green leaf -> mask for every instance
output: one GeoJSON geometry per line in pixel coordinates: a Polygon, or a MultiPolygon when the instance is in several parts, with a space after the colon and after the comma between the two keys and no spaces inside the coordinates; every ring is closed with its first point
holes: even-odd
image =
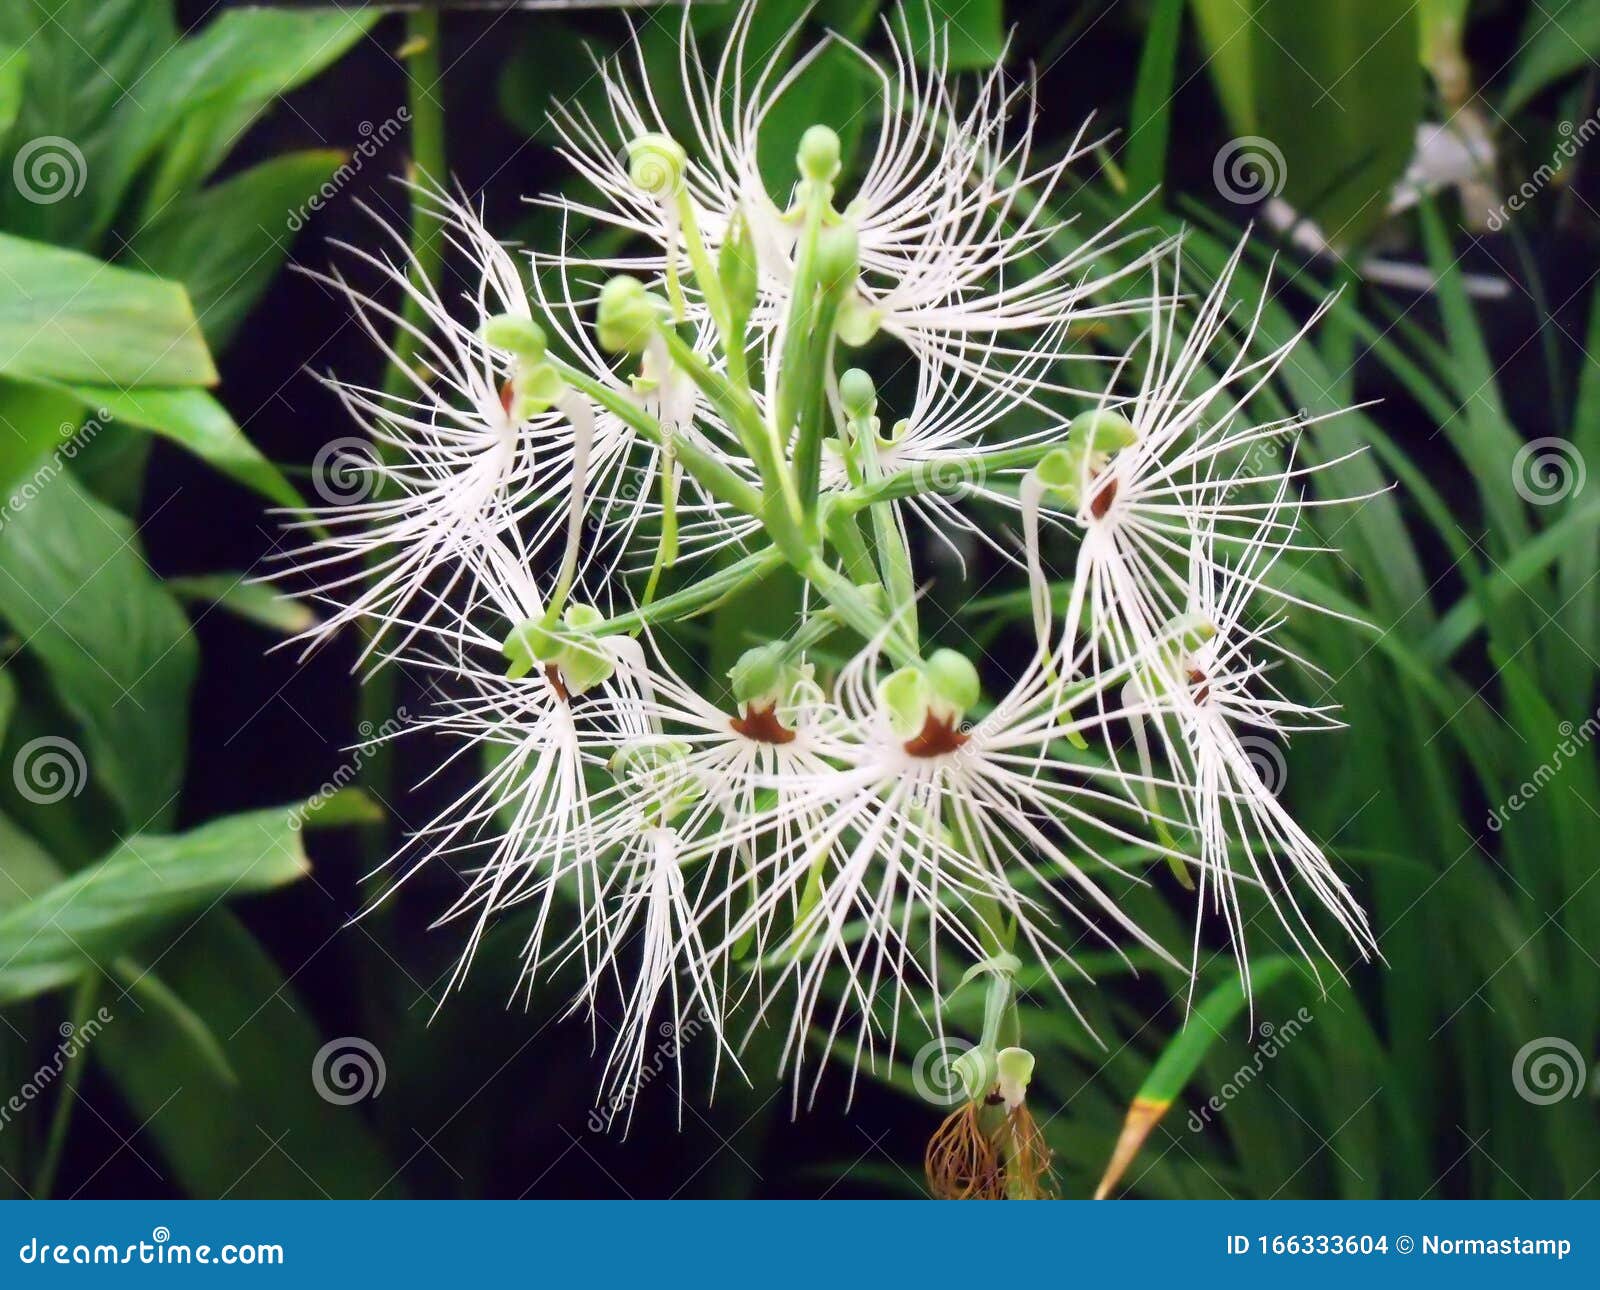
{"type": "Polygon", "coordinates": [[[198,653],[185,614],[143,563],[130,521],[90,498],[68,472],[51,479],[0,531],[0,613],[43,667],[59,700],[82,727],[88,768],[121,809],[125,823],[136,830],[170,818],[183,778],[189,698],[198,653]]]}
{"type": "Polygon", "coordinates": [[[183,286],[109,264],[87,255],[0,233],[0,340],[0,374],[29,379],[95,384],[177,386],[210,385],[218,379],[183,286]]]}
{"type": "Polygon", "coordinates": [[[110,969],[111,961],[154,930],[234,896],[275,888],[303,877],[310,869],[292,813],[280,808],[221,819],[181,835],[135,834],[101,861],[77,873],[32,900],[0,916],[0,1003],[20,1001],[66,984],[91,968],[110,969]]]}
{"type": "Polygon", "coordinates": [[[301,602],[261,584],[249,581],[245,573],[229,572],[167,579],[167,589],[185,602],[215,605],[242,618],[286,635],[294,635],[309,628],[316,621],[313,612],[301,602]]]}
{"type": "Polygon", "coordinates": [[[42,469],[50,475],[64,468],[64,455],[45,458],[46,450],[70,442],[82,421],[82,406],[78,399],[54,389],[0,377],[0,493],[6,496],[6,511],[0,511],[0,517],[9,518],[8,512],[27,501],[27,495],[43,483],[43,479],[28,479],[31,474],[42,469]]]}
{"type": "Polygon", "coordinates": [[[11,45],[0,44],[0,145],[4,144],[17,120],[23,104],[24,84],[27,62],[27,50],[11,45]]]}
{"type": "Polygon", "coordinates": [[[999,61],[1006,47],[1002,0],[930,0],[929,4],[909,3],[901,11],[913,50],[924,63],[935,63],[935,53],[948,46],[948,66],[955,70],[988,69],[999,61]]]}
{"type": "Polygon", "coordinates": [[[302,507],[305,503],[291,483],[250,442],[220,402],[204,390],[146,388],[125,390],[104,386],[74,385],[71,391],[89,405],[106,411],[113,417],[170,439],[224,474],[281,506],[302,507]]]}
{"type": "Polygon", "coordinates": [[[341,57],[382,15],[374,12],[287,13],[273,8],[224,11],[150,71],[137,92],[143,110],[133,116],[122,144],[130,165],[137,168],[159,148],[160,154],[143,201],[145,218],[155,217],[178,193],[196,186],[211,173],[255,119],[278,97],[311,79],[341,57]]]}
{"type": "Polygon", "coordinates": [[[1508,116],[1517,112],[1536,96],[1567,75],[1590,66],[1600,57],[1600,6],[1589,0],[1538,0],[1529,10],[1525,25],[1516,46],[1520,52],[1500,109],[1502,115],[1508,116]]]}
{"type": "MultiPolygon", "coordinates": [[[[1097,1199],[1109,1195],[1153,1128],[1180,1093],[1214,1044],[1233,1028],[1239,1015],[1248,1001],[1242,981],[1232,975],[1203,998],[1186,1019],[1186,1024],[1168,1041],[1134,1097],[1112,1157],[1096,1191],[1097,1199]]],[[[1300,970],[1298,963],[1278,955],[1259,960],[1251,968],[1251,982],[1257,995],[1266,991],[1286,977],[1300,970]]]]}
{"type": "Polygon", "coordinates": [[[1423,74],[1418,58],[1418,21],[1414,6],[1397,11],[1391,0],[1349,0],[1337,5],[1306,4],[1301,0],[1218,0],[1196,7],[1202,39],[1210,45],[1208,62],[1233,125],[1241,135],[1260,135],[1283,156],[1281,166],[1269,155],[1265,169],[1289,205],[1318,224],[1335,247],[1356,246],[1384,218],[1390,189],[1410,159],[1422,104],[1423,74]],[[1249,51],[1248,72],[1237,45],[1249,51]]]}
{"type": "Polygon", "coordinates": [[[145,74],[165,57],[177,39],[171,4],[145,0],[8,0],[0,6],[0,42],[27,49],[24,100],[9,139],[13,146],[0,161],[0,226],[12,232],[82,248],[91,248],[119,203],[128,181],[122,138],[142,109],[145,74]],[[10,181],[17,158],[22,158],[35,190],[32,195],[10,181]]]}
{"type": "Polygon", "coordinates": [[[92,1053],[121,1092],[134,1118],[157,1143],[177,1185],[190,1196],[246,1198],[332,1197],[364,1199],[396,1193],[396,1171],[364,1118],[364,1105],[331,1105],[317,1090],[338,1050],[365,1058],[345,1036],[326,1052],[307,1005],[256,942],[230,914],[217,909],[200,920],[159,959],[163,979],[209,1032],[224,1038],[236,1085],[194,1062],[191,1038],[168,1017],[154,1012],[122,1014],[97,1037],[92,1053]]]}
{"type": "Polygon", "coordinates": [[[1185,0],[1158,0],[1144,44],[1131,108],[1127,153],[1128,193],[1136,201],[1161,185],[1165,175],[1175,68],[1185,0]]]}
{"type": "Polygon", "coordinates": [[[288,154],[263,163],[207,190],[178,197],[152,222],[138,229],[130,243],[128,257],[147,271],[185,284],[207,341],[214,349],[222,349],[280,268],[308,202],[344,162],[346,154],[328,149],[288,154]]]}

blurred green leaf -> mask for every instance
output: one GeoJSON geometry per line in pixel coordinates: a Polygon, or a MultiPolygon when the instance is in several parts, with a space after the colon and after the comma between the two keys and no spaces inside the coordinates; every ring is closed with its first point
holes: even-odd
{"type": "Polygon", "coordinates": [[[185,386],[214,384],[218,378],[183,286],[102,262],[88,255],[0,233],[0,281],[6,284],[0,299],[0,374],[24,378],[131,386],[185,386]]]}
{"type": "Polygon", "coordinates": [[[129,257],[147,271],[185,284],[209,345],[222,349],[281,267],[292,241],[295,216],[303,220],[307,202],[343,163],[346,155],[331,149],[293,153],[274,158],[203,191],[177,196],[155,220],[136,231],[129,244],[129,257]]]}
{"type": "Polygon", "coordinates": [[[986,69],[995,65],[1005,50],[1006,36],[1002,0],[928,0],[927,4],[914,0],[902,9],[913,49],[924,62],[931,64],[938,62],[937,53],[948,48],[948,67],[958,70],[986,69]]]}
{"type": "Polygon", "coordinates": [[[155,155],[156,160],[141,204],[145,221],[159,215],[176,196],[204,181],[257,117],[278,97],[313,77],[345,53],[382,16],[373,12],[290,13],[270,8],[223,11],[149,70],[137,89],[138,110],[129,112],[118,150],[119,177],[124,183],[155,155]]]}
{"type": "Polygon", "coordinates": [[[1531,5],[1517,45],[1517,60],[1499,110],[1503,116],[1512,116],[1543,91],[1574,71],[1592,66],[1600,55],[1600,7],[1591,0],[1537,0],[1531,5]]]}
{"type": "Polygon", "coordinates": [[[27,58],[26,50],[13,45],[0,44],[0,146],[4,145],[22,109],[27,58]]]}
{"type": "Polygon", "coordinates": [[[1418,22],[1414,6],[1397,11],[1390,0],[1348,0],[1338,5],[1315,5],[1296,0],[1195,0],[1199,29],[1208,49],[1207,62],[1234,127],[1241,135],[1261,135],[1282,154],[1283,165],[1269,156],[1264,167],[1269,181],[1282,181],[1281,194],[1297,212],[1315,221],[1334,247],[1356,246],[1384,218],[1390,189],[1410,159],[1422,104],[1423,73],[1418,60],[1418,22]]]}
{"type": "MultiPolygon", "coordinates": [[[[319,1086],[343,1096],[339,1085],[329,1083],[331,1065],[339,1051],[373,1064],[369,1051],[351,1045],[362,1036],[345,1036],[324,1045],[307,1005],[253,938],[225,911],[214,909],[160,956],[162,978],[210,1033],[224,1038],[236,1085],[194,1062],[191,1039],[169,1018],[155,1013],[123,1014],[97,1038],[93,1053],[126,1099],[134,1118],[157,1143],[178,1184],[189,1196],[247,1198],[330,1197],[363,1199],[397,1194],[397,1170],[387,1159],[360,1106],[337,1104],[319,1095],[319,1086]]],[[[375,1049],[374,1071],[387,1075],[384,1054],[375,1049]]],[[[376,1077],[368,1090],[382,1091],[376,1077]]]]}
{"type": "Polygon", "coordinates": [[[51,198],[42,202],[14,183],[0,184],[0,228],[85,249],[93,245],[121,199],[126,181],[124,135],[141,108],[129,99],[128,88],[141,85],[147,71],[167,54],[177,38],[170,4],[160,0],[8,0],[0,6],[0,42],[28,50],[25,91],[8,154],[0,159],[0,173],[11,176],[14,164],[24,165],[33,189],[51,198]]]}
{"type": "Polygon", "coordinates": [[[86,384],[73,386],[71,391],[93,408],[102,409],[117,419],[168,438],[226,475],[279,505],[290,507],[304,506],[303,498],[278,469],[259,452],[216,398],[204,390],[143,388],[127,390],[86,384]]]}
{"type": "Polygon", "coordinates": [[[1136,201],[1161,185],[1165,174],[1176,62],[1185,0],[1158,0],[1147,34],[1134,90],[1127,146],[1127,172],[1129,197],[1136,201]]]}
{"type": "Polygon", "coordinates": [[[248,575],[234,572],[166,579],[168,590],[185,602],[213,604],[242,618],[286,635],[293,635],[310,628],[316,617],[306,605],[269,587],[248,580],[248,575]]]}
{"type": "MultiPolygon", "coordinates": [[[[47,450],[69,442],[83,419],[81,402],[69,394],[46,387],[0,377],[0,493],[5,495],[8,505],[15,506],[25,499],[12,493],[14,486],[27,483],[19,492],[26,492],[33,483],[25,478],[40,466],[47,450]]],[[[53,472],[63,468],[61,460],[51,457],[49,469],[53,472]]]]}
{"type": "Polygon", "coordinates": [[[17,631],[26,650],[40,661],[58,698],[82,727],[89,770],[119,804],[126,824],[137,831],[170,819],[183,778],[190,694],[197,652],[185,614],[144,565],[130,521],[90,498],[67,472],[50,480],[0,531],[0,614],[17,631]]]}
{"type": "Polygon", "coordinates": [[[67,984],[92,967],[109,970],[111,961],[153,930],[230,897],[266,890],[297,880],[310,870],[293,816],[282,808],[223,818],[181,835],[138,834],[129,838],[109,856],[0,917],[0,1003],[15,1002],[67,984]]]}

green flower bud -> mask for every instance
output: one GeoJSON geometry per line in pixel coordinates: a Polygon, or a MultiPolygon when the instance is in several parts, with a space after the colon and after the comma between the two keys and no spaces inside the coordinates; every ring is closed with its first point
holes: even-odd
{"type": "Polygon", "coordinates": [[[1018,1047],[1007,1047],[999,1051],[995,1058],[996,1078],[1000,1093],[1008,1110],[1014,1110],[1023,1103],[1035,1066],[1035,1058],[1028,1050],[1018,1047]]]}
{"type": "Polygon", "coordinates": [[[742,209],[736,209],[719,252],[718,275],[733,318],[742,321],[748,319],[756,301],[759,288],[759,265],[755,247],[742,209]]]}
{"type": "Polygon", "coordinates": [[[506,675],[510,679],[520,679],[533,671],[536,666],[554,659],[559,651],[559,643],[539,620],[530,619],[518,624],[507,636],[502,644],[502,653],[509,661],[506,675]]]}
{"type": "MultiPolygon", "coordinates": [[[[569,638],[563,640],[556,661],[570,694],[579,695],[608,679],[615,670],[615,665],[608,652],[595,641],[569,638]]],[[[586,633],[604,621],[604,617],[592,606],[573,604],[564,612],[563,621],[573,632],[586,633]]]]}
{"type": "Polygon", "coordinates": [[[859,421],[872,417],[876,409],[876,398],[874,384],[869,374],[860,368],[850,368],[839,379],[839,392],[842,405],[850,420],[859,421]]]}
{"type": "Polygon", "coordinates": [[[649,293],[637,278],[621,275],[608,280],[602,288],[599,301],[597,327],[599,344],[606,352],[636,354],[642,352],[655,333],[656,325],[667,313],[665,302],[649,293]]]}
{"type": "Polygon", "coordinates": [[[778,695],[785,673],[783,642],[772,642],[746,650],[728,671],[734,699],[741,707],[752,702],[763,702],[778,695]]]}
{"type": "Polygon", "coordinates": [[[857,290],[851,290],[845,294],[840,303],[835,322],[835,331],[839,339],[851,348],[858,348],[866,344],[874,338],[881,326],[882,314],[867,303],[857,290]]]}
{"type": "Polygon", "coordinates": [[[859,266],[859,239],[854,227],[846,222],[819,232],[816,250],[816,268],[818,279],[824,290],[832,291],[855,280],[859,266]]]}
{"type": "Polygon", "coordinates": [[[651,196],[664,197],[675,195],[683,185],[687,163],[686,151],[675,141],[663,133],[646,133],[630,141],[627,146],[628,171],[631,182],[641,191],[651,196]]]}
{"type": "Polygon", "coordinates": [[[976,667],[966,656],[952,649],[942,648],[933,652],[926,661],[925,668],[932,697],[955,719],[976,705],[981,696],[981,684],[976,667]]]}
{"type": "Polygon", "coordinates": [[[523,360],[533,363],[539,363],[545,356],[547,343],[544,331],[531,319],[503,312],[484,321],[481,333],[485,342],[494,348],[510,353],[523,360]]]}
{"type": "Polygon", "coordinates": [[[811,182],[830,183],[839,175],[841,146],[837,135],[831,128],[821,125],[813,125],[804,132],[797,153],[796,162],[802,176],[811,182]]]}
{"type": "Polygon", "coordinates": [[[556,403],[565,388],[565,382],[555,368],[546,363],[541,363],[517,374],[513,380],[514,399],[510,412],[515,420],[520,421],[548,409],[556,403]]]}
{"type": "Polygon", "coordinates": [[[1075,448],[1093,455],[1109,454],[1133,444],[1137,439],[1137,433],[1130,421],[1117,413],[1105,410],[1095,410],[1080,414],[1068,425],[1067,440],[1069,450],[1075,448]]]}
{"type": "Polygon", "coordinates": [[[878,700],[889,716],[891,727],[898,737],[909,739],[921,732],[928,714],[930,691],[929,680],[921,668],[908,666],[899,669],[883,680],[878,687],[878,700]]]}
{"type": "Polygon", "coordinates": [[[979,1046],[968,1049],[950,1062],[951,1069],[960,1080],[968,1101],[977,1102],[982,1100],[998,1079],[997,1059],[993,1050],[979,1046]]]}

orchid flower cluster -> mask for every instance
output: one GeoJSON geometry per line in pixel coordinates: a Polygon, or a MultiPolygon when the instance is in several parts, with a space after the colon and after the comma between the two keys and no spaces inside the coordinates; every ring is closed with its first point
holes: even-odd
{"type": "Polygon", "coordinates": [[[1330,959],[1305,904],[1324,909],[1369,953],[1368,923],[1332,863],[1276,799],[1242,741],[1335,724],[1330,708],[1297,703],[1274,679],[1276,663],[1297,659],[1279,630],[1295,601],[1272,571],[1300,539],[1305,480],[1333,463],[1294,464],[1306,418],[1259,421],[1249,406],[1291,351],[1255,345],[1260,312],[1242,324],[1228,303],[1236,256],[1198,305],[1179,291],[1180,247],[1111,225],[1086,236],[1047,213],[1087,142],[1036,166],[1028,91],[996,71],[966,90],[891,22],[886,64],[832,35],[810,52],[751,50],[748,4],[721,56],[703,59],[686,24],[681,65],[693,130],[676,138],[627,66],[601,64],[609,119],[560,110],[553,119],[593,199],[548,198],[566,224],[618,229],[630,254],[596,260],[570,239],[519,264],[463,201],[429,195],[476,282],[464,312],[390,251],[349,248],[413,301],[420,323],[333,278],[389,357],[397,327],[419,354],[400,391],[332,384],[374,444],[360,498],[300,517],[324,535],[292,561],[332,607],[316,636],[358,624],[374,664],[398,658],[434,673],[449,696],[421,728],[453,733],[482,763],[481,777],[396,860],[399,879],[432,862],[460,874],[465,974],[491,924],[515,921],[528,991],[564,973],[609,1055],[602,1098],[626,1106],[663,1021],[715,1036],[715,1066],[739,1070],[754,1026],[779,1026],[799,1099],[802,1066],[819,1052],[843,1055],[852,1070],[898,1048],[903,1024],[943,1037],[943,1000],[968,982],[988,988],[983,1037],[955,1068],[972,1105],[1021,1108],[1034,1061],[1015,1032],[1018,972],[1032,962],[1070,1007],[1075,950],[1130,942],[1194,975],[1205,951],[1201,924],[1219,916],[1247,974],[1245,889],[1253,889],[1306,954],[1330,959]],[[1006,675],[971,649],[929,641],[919,622],[919,553],[955,534],[988,543],[1028,587],[1034,611],[1024,662],[1006,675]],[[801,137],[789,192],[767,191],[756,147],[775,104],[828,44],[848,48],[879,85],[879,123],[855,183],[846,182],[839,135],[818,123],[801,137]],[[805,606],[787,635],[751,644],[725,679],[685,680],[673,630],[788,569],[804,581],[805,606]],[[1124,911],[1127,888],[1161,880],[1169,865],[1193,894],[1196,933],[1185,964],[1124,911]],[[1092,337],[1114,319],[1140,334],[1126,353],[1099,354],[1092,337]],[[1052,552],[1076,542],[1069,595],[1051,584],[1052,552]],[[910,366],[908,406],[890,410],[879,394],[910,366]]]}

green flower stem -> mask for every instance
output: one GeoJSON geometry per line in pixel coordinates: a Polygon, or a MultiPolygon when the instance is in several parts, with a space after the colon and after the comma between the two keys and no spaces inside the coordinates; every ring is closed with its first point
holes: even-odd
{"type": "MultiPolygon", "coordinates": [[[[902,631],[913,644],[918,640],[915,582],[907,540],[892,503],[882,500],[868,507],[872,524],[877,560],[891,613],[895,616],[897,629],[902,631]]],[[[883,478],[878,455],[875,423],[870,420],[850,423],[851,446],[859,461],[864,485],[869,487],[883,478]]]]}
{"type": "Polygon", "coordinates": [[[679,225],[684,234],[692,272],[727,350],[732,350],[730,314],[719,276],[699,230],[691,198],[686,185],[680,188],[676,198],[679,225]]]}
{"type": "Polygon", "coordinates": [[[750,585],[757,583],[786,563],[784,555],[773,545],[748,555],[686,588],[629,612],[606,620],[593,629],[596,635],[632,634],[647,626],[686,620],[750,585]]]}
{"type": "MultiPolygon", "coordinates": [[[[405,65],[408,89],[412,168],[417,182],[444,185],[448,174],[440,49],[440,19],[437,10],[419,9],[406,14],[405,65]]],[[[417,283],[438,282],[443,263],[444,225],[422,193],[412,190],[409,210],[412,275],[417,283]]],[[[384,377],[384,390],[391,395],[404,394],[411,386],[410,372],[416,365],[420,342],[413,330],[427,326],[423,309],[408,292],[400,308],[404,324],[395,328],[392,346],[394,357],[384,377]]],[[[359,689],[358,718],[376,730],[392,718],[397,702],[397,672],[381,667],[359,689]]],[[[379,801],[390,800],[394,768],[392,744],[384,740],[361,763],[358,782],[379,801]]],[[[363,845],[372,869],[392,852],[388,828],[364,829],[363,845]]]]}
{"type": "MultiPolygon", "coordinates": [[[[87,1060],[80,1048],[67,1062],[65,1076],[52,1115],[42,1161],[35,1179],[32,1193],[35,1199],[46,1199],[54,1188],[73,1111],[78,1099],[77,1092],[87,1060]]],[[[99,972],[92,972],[81,980],[73,995],[70,1016],[76,1034],[86,1024],[94,1010],[101,981],[99,972]]]]}
{"type": "MultiPolygon", "coordinates": [[[[753,517],[762,518],[765,510],[762,497],[751,485],[714,457],[690,442],[674,437],[672,447],[675,457],[713,497],[753,517]]],[[[668,438],[659,424],[640,407],[616,390],[553,358],[548,361],[569,384],[618,417],[657,446],[664,447],[668,438]]]]}
{"type": "Polygon", "coordinates": [[[830,506],[825,508],[823,526],[829,540],[838,552],[851,579],[858,583],[871,583],[877,580],[878,573],[854,512],[830,506]]]}
{"type": "Polygon", "coordinates": [[[833,360],[836,342],[834,328],[846,284],[824,293],[814,321],[814,336],[806,351],[798,385],[810,394],[800,409],[800,420],[794,455],[794,468],[804,512],[809,520],[814,520],[820,483],[821,452],[825,423],[830,417],[829,385],[833,378],[833,360]]]}
{"type": "Polygon", "coordinates": [[[692,378],[736,431],[763,478],[765,499],[761,514],[770,536],[796,567],[802,567],[813,554],[816,544],[805,532],[799,498],[781,445],[749,395],[736,388],[727,378],[712,369],[671,327],[663,323],[658,329],[675,364],[692,378]]]}
{"type": "Polygon", "coordinates": [[[797,243],[793,289],[785,328],[775,412],[776,430],[786,443],[800,414],[802,401],[813,387],[806,383],[807,355],[813,336],[812,315],[817,282],[816,267],[818,237],[831,203],[832,185],[807,180],[802,186],[802,230],[797,243]]]}
{"type": "MultiPolygon", "coordinates": [[[[439,13],[435,10],[420,9],[407,14],[405,52],[411,132],[412,169],[418,182],[444,185],[447,173],[439,36],[439,13]]],[[[413,278],[419,282],[437,282],[443,259],[443,223],[421,193],[413,192],[410,203],[410,249],[414,263],[413,278]]],[[[402,317],[411,327],[398,327],[393,346],[396,359],[387,376],[384,388],[391,394],[405,390],[407,379],[403,373],[414,365],[419,342],[410,328],[423,326],[426,320],[420,305],[407,294],[402,306],[402,317]]]]}
{"type": "MultiPolygon", "coordinates": [[[[861,487],[838,494],[838,504],[852,513],[881,501],[897,500],[930,491],[925,470],[911,469],[888,475],[874,483],[864,483],[861,487]]],[[[959,472],[969,467],[975,472],[1030,468],[1038,463],[1060,444],[1040,443],[963,458],[953,458],[941,463],[941,468],[959,472]]]]}
{"type": "Polygon", "coordinates": [[[882,638],[885,650],[899,666],[920,666],[920,657],[914,645],[907,642],[901,633],[893,631],[885,632],[886,620],[864,590],[839,571],[828,565],[818,553],[797,569],[835,609],[842,621],[868,640],[882,638]]]}

